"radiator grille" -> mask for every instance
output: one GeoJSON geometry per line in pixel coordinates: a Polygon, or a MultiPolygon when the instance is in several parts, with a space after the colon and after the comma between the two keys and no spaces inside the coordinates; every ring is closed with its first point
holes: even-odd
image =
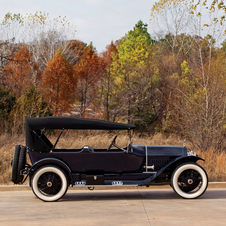
{"type": "Polygon", "coordinates": [[[171,159],[167,158],[157,159],[149,158],[148,160],[148,164],[149,166],[154,165],[154,167],[155,171],[160,169],[166,165],[170,162],[171,162],[171,159]]]}

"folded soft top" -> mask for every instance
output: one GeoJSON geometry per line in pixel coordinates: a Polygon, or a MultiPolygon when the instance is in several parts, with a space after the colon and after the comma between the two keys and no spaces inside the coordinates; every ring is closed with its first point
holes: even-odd
{"type": "Polygon", "coordinates": [[[81,118],[73,117],[64,117],[48,116],[50,117],[30,118],[26,118],[25,122],[28,127],[32,130],[40,130],[44,128],[47,129],[76,129],[95,130],[119,130],[134,129],[135,127],[134,125],[118,123],[115,123],[107,121],[92,119],[81,118]]]}
{"type": "Polygon", "coordinates": [[[49,139],[45,135],[45,130],[52,129],[61,129],[63,132],[63,129],[70,129],[93,130],[128,130],[136,128],[134,125],[110,122],[101,120],[92,119],[88,119],[72,117],[64,117],[48,116],[50,117],[30,118],[25,118],[26,130],[26,145],[27,147],[36,151],[40,151],[45,152],[49,151],[55,147],[58,141],[59,137],[56,142],[54,146],[49,139]]]}

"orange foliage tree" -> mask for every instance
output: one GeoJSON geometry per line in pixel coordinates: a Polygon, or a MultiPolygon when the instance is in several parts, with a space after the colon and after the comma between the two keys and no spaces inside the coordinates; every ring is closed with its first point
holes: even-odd
{"type": "Polygon", "coordinates": [[[113,61],[113,56],[117,56],[118,51],[117,50],[117,44],[114,44],[112,40],[111,43],[111,44],[107,46],[105,51],[102,54],[104,70],[103,76],[102,77],[100,89],[101,89],[101,100],[104,106],[105,110],[105,116],[106,120],[110,121],[110,106],[112,105],[113,87],[113,81],[114,79],[111,72],[111,65],[113,61]]]}
{"type": "Polygon", "coordinates": [[[49,61],[45,70],[42,76],[42,91],[54,115],[61,115],[70,111],[73,97],[73,92],[76,86],[77,81],[74,72],[73,66],[71,65],[63,54],[61,50],[60,50],[55,54],[54,58],[49,61]]]}
{"type": "Polygon", "coordinates": [[[81,58],[81,57],[83,54],[83,50],[85,49],[85,45],[82,41],[76,40],[71,40],[66,44],[65,53],[65,54],[67,58],[71,63],[71,64],[75,65],[77,61],[78,62],[81,58]]]}
{"type": "Polygon", "coordinates": [[[95,50],[92,45],[91,43],[90,45],[83,50],[83,54],[81,57],[81,59],[74,67],[76,75],[78,78],[78,86],[76,92],[76,96],[79,101],[80,106],[79,109],[81,118],[85,116],[85,112],[88,105],[89,104],[94,104],[95,102],[96,93],[98,89],[98,85],[101,75],[102,74],[104,65],[101,57],[98,56],[95,50]]]}
{"type": "Polygon", "coordinates": [[[24,90],[28,89],[32,84],[36,85],[37,75],[37,65],[33,62],[32,61],[32,53],[29,52],[25,44],[23,44],[19,47],[18,51],[13,54],[12,55],[9,59],[9,64],[5,67],[4,68],[2,72],[4,77],[4,84],[11,92],[16,93],[17,96],[21,96],[24,90]]]}

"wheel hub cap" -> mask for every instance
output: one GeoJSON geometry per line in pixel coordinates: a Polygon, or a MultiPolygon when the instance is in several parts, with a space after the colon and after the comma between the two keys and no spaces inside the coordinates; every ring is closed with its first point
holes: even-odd
{"type": "Polygon", "coordinates": [[[188,179],[188,184],[191,184],[189,185],[193,184],[193,180],[192,179],[188,179]]]}
{"type": "Polygon", "coordinates": [[[50,187],[52,186],[52,183],[51,182],[47,182],[47,186],[50,187]]]}

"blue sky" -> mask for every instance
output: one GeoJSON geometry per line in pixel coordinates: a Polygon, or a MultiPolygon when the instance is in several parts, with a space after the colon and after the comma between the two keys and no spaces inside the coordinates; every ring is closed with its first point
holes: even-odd
{"type": "MultiPolygon", "coordinates": [[[[152,6],[158,0],[37,0],[0,0],[0,21],[2,21],[6,13],[19,13],[23,15],[27,13],[34,13],[38,11],[49,13],[51,17],[64,16],[74,25],[76,26],[77,33],[75,38],[89,44],[92,41],[98,52],[102,52],[105,48],[112,40],[115,41],[124,36],[128,31],[132,29],[137,22],[141,20],[145,23],[149,24],[150,14],[152,6]]],[[[150,27],[148,32],[151,33],[150,27]]]]}

